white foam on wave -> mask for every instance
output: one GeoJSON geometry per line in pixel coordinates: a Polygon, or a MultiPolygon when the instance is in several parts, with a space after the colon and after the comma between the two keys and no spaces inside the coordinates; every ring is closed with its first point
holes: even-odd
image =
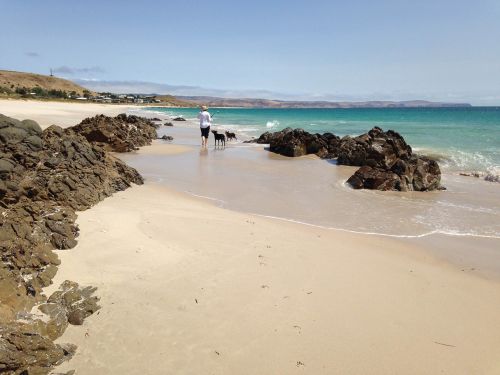
{"type": "Polygon", "coordinates": [[[268,121],[266,124],[266,128],[274,128],[280,125],[279,121],[275,120],[271,120],[273,121],[268,121]]]}
{"type": "MultiPolygon", "coordinates": [[[[397,234],[369,231],[362,231],[337,227],[333,227],[301,221],[294,219],[277,216],[261,214],[253,212],[244,212],[247,214],[259,217],[293,223],[316,228],[328,230],[332,230],[356,234],[396,238],[421,238],[433,235],[439,234],[458,237],[470,237],[485,238],[500,239],[500,235],[494,234],[483,234],[471,232],[461,232],[457,230],[449,229],[436,229],[417,234],[397,234]]],[[[183,191],[189,195],[215,202],[218,207],[225,208],[228,202],[217,198],[196,194],[190,191],[185,190],[183,191]]]]}

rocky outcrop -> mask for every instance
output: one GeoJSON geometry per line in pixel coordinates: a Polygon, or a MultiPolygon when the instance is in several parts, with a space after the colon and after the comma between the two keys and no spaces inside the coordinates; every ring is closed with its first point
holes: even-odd
{"type": "Polygon", "coordinates": [[[174,121],[186,121],[186,119],[184,117],[180,116],[176,117],[175,117],[171,120],[174,121]]]}
{"type": "MultiPolygon", "coordinates": [[[[126,189],[133,183],[142,184],[143,180],[136,170],[128,166],[101,147],[103,143],[92,137],[99,132],[86,132],[86,127],[63,129],[54,125],[43,131],[35,122],[28,120],[20,121],[0,115],[0,258],[0,373],[47,373],[52,366],[70,357],[73,351],[52,343],[53,339],[65,330],[66,324],[81,324],[84,318],[96,310],[96,299],[91,296],[93,289],[80,289],[76,284],[67,282],[60,293],[47,299],[42,293],[42,288],[51,284],[60,260],[52,249],[68,249],[75,246],[78,233],[75,210],[86,210],[114,192],[126,189]],[[43,321],[33,318],[29,313],[33,306],[40,305],[49,318],[43,321]]],[[[123,139],[128,149],[144,143],[153,133],[144,120],[130,116],[118,116],[111,122],[115,124],[140,124],[123,139]]],[[[98,115],[96,122],[109,129],[109,121],[98,115]]]]}
{"type": "Polygon", "coordinates": [[[347,136],[341,139],[338,152],[338,164],[357,166],[361,166],[368,165],[374,167],[380,167],[389,170],[398,159],[408,160],[412,154],[412,149],[404,140],[400,134],[391,130],[384,132],[379,127],[375,127],[367,133],[353,138],[347,136]]]}
{"type": "Polygon", "coordinates": [[[409,191],[427,191],[441,189],[440,182],[440,178],[441,174],[437,162],[433,160],[423,157],[412,156],[410,159],[405,161],[400,159],[396,161],[392,168],[388,169],[378,167],[364,166],[358,169],[347,181],[353,188],[358,189],[364,188],[367,189],[386,190],[409,191]]]}
{"type": "Polygon", "coordinates": [[[159,139],[167,141],[172,141],[173,139],[173,137],[172,136],[164,135],[163,136],[159,138],[159,139]]]}
{"type": "Polygon", "coordinates": [[[270,151],[286,156],[293,157],[301,156],[309,154],[315,154],[323,158],[330,158],[335,157],[340,138],[330,133],[320,134],[312,134],[307,132],[302,129],[296,129],[286,128],[280,131],[272,133],[268,132],[263,133],[259,138],[250,142],[262,144],[269,144],[270,151]]]}
{"type": "Polygon", "coordinates": [[[31,374],[46,374],[53,366],[71,358],[77,347],[71,344],[56,344],[52,342],[62,335],[68,324],[81,325],[85,319],[99,309],[97,297],[93,296],[95,288],[90,287],[82,288],[75,282],[65,281],[58,290],[49,297],[46,303],[39,305],[38,309],[45,314],[46,319],[33,318],[32,314],[26,313],[22,314],[24,322],[14,322],[0,325],[0,373],[6,373],[19,374],[24,372],[31,374]]]}
{"type": "Polygon", "coordinates": [[[125,152],[136,150],[140,147],[151,144],[152,140],[157,138],[156,128],[160,125],[156,125],[151,121],[141,117],[131,115],[121,114],[113,118],[103,115],[98,115],[94,117],[85,119],[79,124],[72,128],[75,133],[83,135],[88,141],[103,147],[106,151],[125,152]]]}
{"type": "Polygon", "coordinates": [[[414,155],[411,148],[399,133],[390,130],[386,132],[376,126],[367,133],[353,138],[347,136],[341,140],[337,160],[338,164],[358,166],[362,166],[346,182],[356,189],[362,188],[382,190],[413,191],[426,191],[439,189],[441,176],[440,168],[437,162],[426,157],[414,155]]]}
{"type": "Polygon", "coordinates": [[[331,133],[319,134],[312,134],[300,129],[287,128],[281,131],[272,133],[268,132],[263,133],[259,138],[250,142],[265,144],[269,144],[269,150],[286,156],[295,157],[310,154],[315,154],[322,158],[337,158],[337,164],[363,167],[347,180],[348,184],[357,189],[361,188],[383,190],[414,191],[424,191],[440,189],[441,172],[437,162],[428,158],[412,154],[411,148],[399,133],[391,130],[385,132],[377,126],[368,132],[357,137],[347,136],[341,139],[331,133]]]}

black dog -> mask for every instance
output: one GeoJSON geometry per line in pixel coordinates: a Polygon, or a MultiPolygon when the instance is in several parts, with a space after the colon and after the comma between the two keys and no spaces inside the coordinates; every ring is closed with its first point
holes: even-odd
{"type": "Polygon", "coordinates": [[[237,138],[235,134],[235,133],[230,132],[226,131],[225,132],[226,136],[228,141],[233,139],[236,140],[237,140],[237,138]]]}
{"type": "Polygon", "coordinates": [[[225,141],[226,139],[224,134],[219,134],[218,131],[214,130],[210,131],[214,134],[215,142],[215,146],[217,146],[217,143],[225,147],[225,141]]]}

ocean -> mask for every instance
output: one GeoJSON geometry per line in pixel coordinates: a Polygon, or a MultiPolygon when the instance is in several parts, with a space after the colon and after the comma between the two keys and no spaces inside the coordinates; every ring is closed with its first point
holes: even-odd
{"type": "MultiPolygon", "coordinates": [[[[339,136],[350,135],[358,135],[366,132],[376,125],[385,130],[391,129],[400,133],[413,148],[415,152],[421,153],[437,158],[444,172],[475,172],[490,173],[496,175],[500,174],[500,107],[464,107],[462,108],[378,108],[348,109],[282,109],[212,108],[208,111],[213,115],[214,125],[244,133],[250,137],[256,137],[266,131],[276,131],[287,127],[300,128],[313,133],[331,132],[339,136]]],[[[199,110],[195,108],[150,108],[150,110],[173,116],[182,116],[188,119],[195,119],[199,110]]]]}

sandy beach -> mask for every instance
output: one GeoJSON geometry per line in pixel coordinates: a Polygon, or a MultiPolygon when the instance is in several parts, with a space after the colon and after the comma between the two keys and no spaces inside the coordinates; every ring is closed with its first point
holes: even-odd
{"type": "MultiPolygon", "coordinates": [[[[66,279],[97,287],[102,309],[84,321],[83,326],[70,326],[58,341],[75,343],[78,349],[73,359],[57,368],[58,373],[75,369],[77,374],[318,374],[498,374],[500,370],[500,283],[460,268],[431,252],[432,241],[419,241],[352,233],[282,221],[219,207],[209,200],[196,198],[148,179],[145,184],[116,194],[77,216],[80,233],[77,247],[68,251],[57,251],[62,263],[52,285],[47,290],[48,295],[66,279]]],[[[0,113],[22,119],[31,118],[46,126],[54,123],[67,126],[98,113],[116,114],[127,110],[118,106],[10,101],[0,101],[0,113]]],[[[142,148],[138,155],[174,157],[186,153],[199,157],[188,145],[155,142],[153,146],[142,148]]]]}
{"type": "Polygon", "coordinates": [[[54,124],[64,127],[75,125],[85,118],[93,116],[97,114],[105,114],[110,116],[114,116],[127,111],[132,106],[122,105],[116,105],[93,103],[72,103],[11,99],[2,99],[0,102],[0,113],[13,118],[22,119],[32,119],[39,123],[42,129],[54,124]]]}

